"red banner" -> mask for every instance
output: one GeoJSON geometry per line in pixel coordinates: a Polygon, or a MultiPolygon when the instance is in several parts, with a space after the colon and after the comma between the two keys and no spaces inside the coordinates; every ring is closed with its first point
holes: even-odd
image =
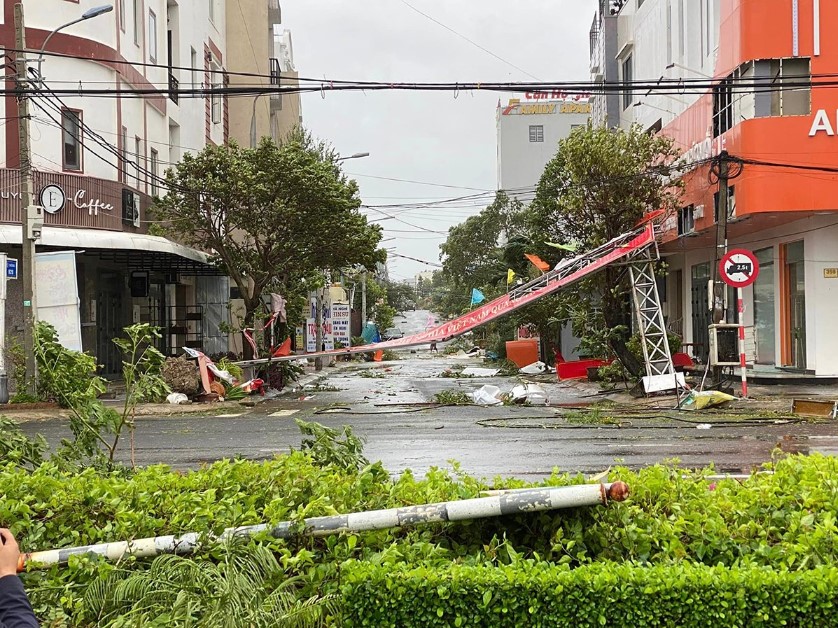
{"type": "MultiPolygon", "coordinates": [[[[464,334],[478,327],[572,284],[633,253],[654,243],[654,225],[648,224],[644,231],[624,244],[616,245],[612,248],[600,253],[598,257],[592,257],[588,263],[571,274],[550,281],[542,287],[514,299],[506,294],[467,313],[453,320],[423,332],[394,340],[367,345],[319,353],[308,353],[305,357],[320,355],[338,355],[407,347],[445,341],[464,334]]],[[[301,356],[291,356],[284,359],[294,359],[301,356]]],[[[583,258],[587,254],[583,254],[574,259],[583,258]]]]}

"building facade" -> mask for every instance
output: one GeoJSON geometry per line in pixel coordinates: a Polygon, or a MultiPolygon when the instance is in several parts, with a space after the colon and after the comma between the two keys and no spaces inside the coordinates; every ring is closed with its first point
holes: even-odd
{"type": "MultiPolygon", "coordinates": [[[[282,26],[282,15],[279,0],[242,0],[242,2],[227,2],[227,45],[229,80],[230,86],[256,86],[269,90],[275,87],[298,86],[298,75],[294,65],[291,32],[282,26]]],[[[264,94],[254,96],[232,98],[229,104],[230,136],[241,144],[248,146],[255,145],[265,135],[279,143],[292,129],[301,124],[300,94],[264,94]]]]}
{"type": "MultiPolygon", "coordinates": [[[[62,292],[64,305],[77,304],[66,311],[79,319],[69,327],[78,327],[79,343],[69,343],[96,355],[105,375],[118,375],[122,362],[112,341],[132,322],[149,322],[162,327],[161,349],[173,355],[183,346],[199,347],[208,353],[226,351],[227,337],[218,327],[227,316],[228,282],[209,263],[205,254],[148,233],[154,219],[149,213],[153,196],[163,194],[163,173],[187,152],[197,152],[208,144],[222,144],[229,136],[228,102],[222,95],[188,97],[177,90],[224,85],[226,64],[225,1],[195,2],[171,0],[113,0],[113,11],[68,27],[50,38],[29,105],[35,204],[44,208],[44,225],[37,253],[72,252],[60,283],[46,276],[59,266],[47,262],[58,258],[40,258],[36,265],[36,303],[39,317],[54,322],[47,308],[53,304],[45,286],[62,292]],[[72,89],[107,88],[115,93],[101,96],[72,95],[72,89]]],[[[0,126],[0,249],[11,258],[21,259],[18,105],[13,93],[0,101],[6,124],[0,126]]],[[[75,19],[102,2],[25,0],[26,48],[38,51],[52,30],[75,19]]],[[[8,281],[7,333],[22,334],[23,299],[19,280],[8,281]]],[[[15,50],[14,0],[1,0],[0,46],[15,50]]],[[[6,89],[15,89],[15,77],[7,71],[6,89]]],[[[38,69],[37,54],[28,53],[30,68],[38,69]]]]}
{"type": "Polygon", "coordinates": [[[591,107],[586,98],[570,97],[560,93],[529,92],[520,97],[512,98],[503,106],[499,101],[496,114],[497,132],[497,168],[498,188],[526,202],[532,199],[534,190],[546,165],[556,153],[559,141],[569,135],[573,128],[587,124],[590,115],[591,107]]]}
{"type": "Polygon", "coordinates": [[[679,81],[684,88],[673,93],[623,91],[617,99],[595,96],[593,109],[597,123],[624,126],[634,124],[669,135],[682,152],[684,194],[677,215],[666,216],[661,250],[668,263],[665,311],[670,326],[702,355],[707,351],[707,326],[710,320],[708,282],[715,278],[717,237],[729,247],[754,251],[761,268],[755,284],[744,289],[745,323],[754,334],[754,372],[763,377],[838,377],[838,338],[830,319],[838,304],[838,212],[838,92],[820,83],[838,67],[838,43],[826,36],[830,25],[838,23],[838,5],[820,0],[776,0],[769,9],[757,0],[628,0],[617,8],[602,1],[592,29],[592,75],[595,81],[679,81]],[[728,175],[726,234],[721,232],[719,166],[707,161],[725,151],[733,158],[728,175]],[[690,81],[704,82],[704,89],[690,89],[690,81]],[[615,42],[604,34],[616,34],[615,42]]]}

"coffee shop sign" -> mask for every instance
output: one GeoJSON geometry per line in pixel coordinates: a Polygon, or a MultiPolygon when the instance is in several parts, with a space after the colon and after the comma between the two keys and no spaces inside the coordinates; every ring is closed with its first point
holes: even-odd
{"type": "MultiPolygon", "coordinates": [[[[39,198],[41,205],[47,213],[56,214],[64,208],[68,200],[63,189],[59,185],[51,184],[42,188],[39,198]]],[[[74,194],[71,201],[73,206],[78,209],[88,211],[89,215],[93,216],[97,216],[100,211],[110,212],[114,209],[113,205],[103,201],[98,198],[87,198],[87,191],[83,189],[79,189],[74,194]]]]}

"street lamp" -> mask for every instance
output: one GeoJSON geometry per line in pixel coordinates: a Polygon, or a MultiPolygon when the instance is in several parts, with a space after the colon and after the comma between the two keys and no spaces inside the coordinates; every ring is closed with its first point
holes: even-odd
{"type": "Polygon", "coordinates": [[[370,152],[360,152],[344,157],[337,157],[336,161],[341,161],[345,160],[352,159],[362,158],[370,156],[370,152]]]}
{"type": "Polygon", "coordinates": [[[42,66],[43,58],[47,45],[53,35],[62,30],[77,23],[94,18],[106,13],[113,11],[113,5],[103,5],[89,9],[84,12],[81,17],[60,26],[48,34],[39,52],[39,55],[37,60],[39,81],[43,84],[43,78],[41,70],[42,66]]]}
{"type": "MultiPolygon", "coordinates": [[[[35,281],[35,265],[36,241],[41,237],[42,209],[33,202],[34,183],[31,156],[30,122],[28,89],[23,89],[24,81],[29,81],[24,12],[23,2],[14,4],[15,45],[18,51],[15,60],[18,84],[21,94],[18,99],[18,140],[20,171],[20,191],[22,234],[22,274],[24,345],[27,385],[28,392],[34,392],[37,379],[37,365],[34,354],[34,330],[36,318],[35,281]]],[[[58,27],[47,35],[38,55],[38,81],[43,84],[41,67],[47,44],[55,33],[74,24],[93,18],[113,10],[113,5],[104,5],[87,10],[81,17],[58,27]]],[[[1,362],[0,376],[5,376],[5,369],[1,362]]]]}

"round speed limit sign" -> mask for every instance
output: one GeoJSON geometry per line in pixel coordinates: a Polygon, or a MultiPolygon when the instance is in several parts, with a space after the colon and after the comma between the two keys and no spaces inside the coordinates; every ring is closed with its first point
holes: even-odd
{"type": "Polygon", "coordinates": [[[753,252],[743,249],[732,249],[720,261],[719,268],[719,272],[724,282],[732,287],[741,288],[751,285],[757,278],[759,271],[759,264],[757,259],[753,252]]]}

